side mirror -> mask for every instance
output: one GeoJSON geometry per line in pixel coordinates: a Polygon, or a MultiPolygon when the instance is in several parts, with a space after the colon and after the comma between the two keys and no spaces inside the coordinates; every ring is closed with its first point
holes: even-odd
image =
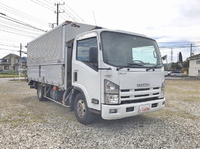
{"type": "Polygon", "coordinates": [[[97,47],[90,47],[89,54],[89,63],[98,63],[98,52],[97,47]]]}
{"type": "Polygon", "coordinates": [[[164,55],[162,58],[162,60],[166,60],[167,56],[168,55],[164,55]]]}

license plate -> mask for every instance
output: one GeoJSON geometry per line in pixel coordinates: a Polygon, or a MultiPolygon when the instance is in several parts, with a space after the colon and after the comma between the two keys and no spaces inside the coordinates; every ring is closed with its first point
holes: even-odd
{"type": "Polygon", "coordinates": [[[148,104],[144,105],[141,105],[139,109],[139,112],[142,113],[150,110],[150,105],[148,104]]]}

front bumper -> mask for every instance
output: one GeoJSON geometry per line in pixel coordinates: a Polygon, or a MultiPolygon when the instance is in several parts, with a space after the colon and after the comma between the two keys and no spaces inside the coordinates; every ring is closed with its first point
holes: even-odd
{"type": "Polygon", "coordinates": [[[127,117],[129,117],[142,114],[160,110],[164,108],[165,104],[162,104],[165,102],[165,98],[157,100],[155,100],[146,102],[138,103],[127,104],[117,105],[106,105],[102,104],[102,112],[101,114],[103,119],[111,120],[114,119],[119,119],[127,117]],[[140,113],[139,109],[141,105],[146,105],[149,104],[149,111],[141,113],[140,113]],[[117,109],[117,113],[110,113],[110,109],[111,110],[113,109],[117,109]],[[129,108],[133,108],[134,110],[132,111],[126,110],[129,108]],[[154,106],[157,105],[156,107],[154,106]]]}

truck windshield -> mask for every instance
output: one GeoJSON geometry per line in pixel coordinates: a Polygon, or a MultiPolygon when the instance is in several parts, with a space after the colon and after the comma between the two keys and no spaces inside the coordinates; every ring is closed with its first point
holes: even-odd
{"type": "Polygon", "coordinates": [[[148,38],[121,33],[111,32],[107,31],[103,31],[101,34],[101,38],[103,51],[103,56],[104,62],[110,65],[122,68],[123,67],[145,68],[152,68],[161,67],[162,65],[160,52],[156,42],[153,40],[148,38]]]}

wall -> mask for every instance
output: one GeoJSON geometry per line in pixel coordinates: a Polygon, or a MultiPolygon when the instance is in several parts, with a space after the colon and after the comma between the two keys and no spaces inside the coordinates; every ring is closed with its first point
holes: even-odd
{"type": "Polygon", "coordinates": [[[198,74],[200,70],[200,63],[198,64],[197,65],[197,61],[200,61],[200,59],[196,59],[198,60],[190,60],[189,65],[189,76],[196,76],[200,74],[198,74]]]}

